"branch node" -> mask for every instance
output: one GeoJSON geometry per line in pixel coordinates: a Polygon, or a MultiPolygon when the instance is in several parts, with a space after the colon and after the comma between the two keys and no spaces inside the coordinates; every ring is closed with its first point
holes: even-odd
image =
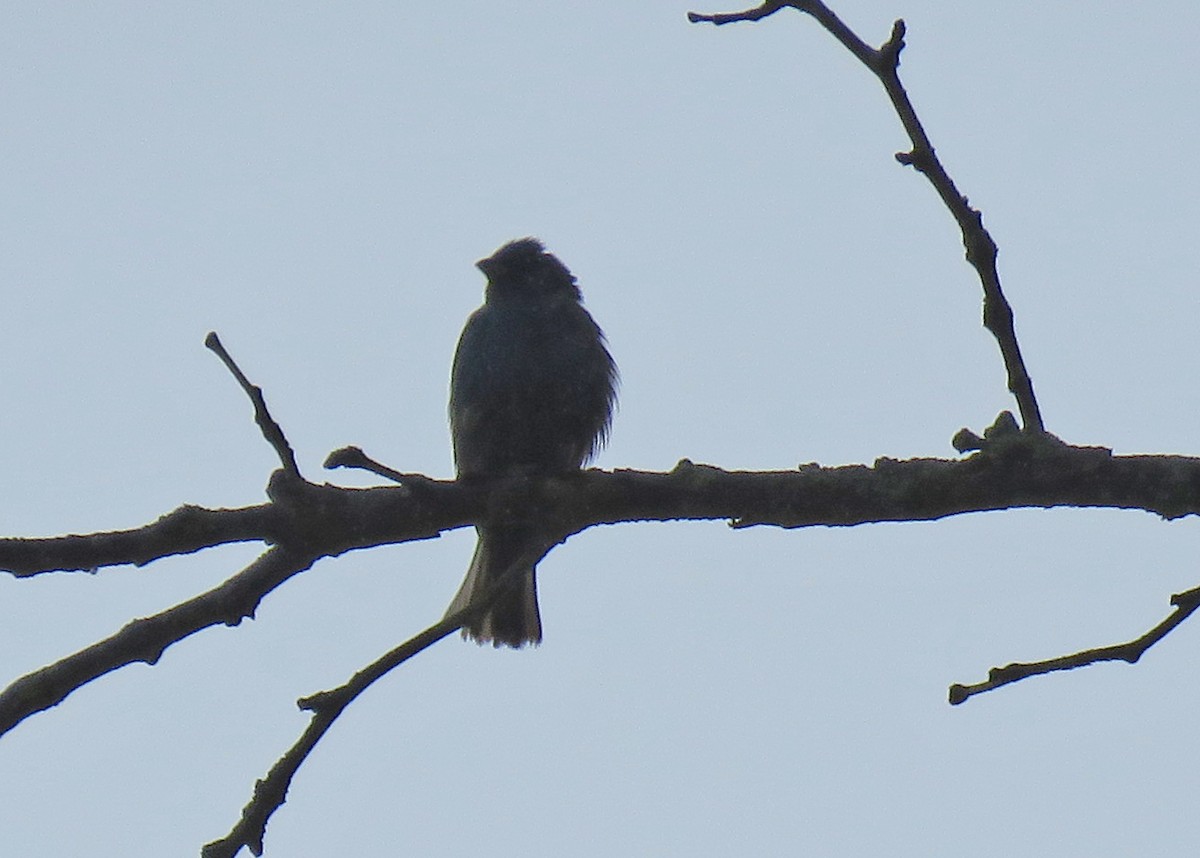
{"type": "MultiPolygon", "coordinates": [[[[900,54],[905,46],[904,37],[906,33],[906,26],[903,19],[897,19],[894,23],[890,36],[877,52],[878,60],[886,69],[894,73],[900,64],[900,54]]],[[[877,73],[881,70],[876,68],[877,73]]]]}
{"type": "Polygon", "coordinates": [[[985,440],[970,430],[964,427],[959,430],[953,437],[951,442],[954,449],[960,453],[965,453],[983,450],[986,444],[985,440]]]}
{"type": "Polygon", "coordinates": [[[1193,589],[1180,593],[1172,595],[1170,599],[1170,605],[1181,608],[1185,608],[1189,610],[1195,610],[1200,602],[1200,588],[1193,588],[1193,589]]]}
{"type": "Polygon", "coordinates": [[[331,701],[337,696],[337,690],[329,690],[325,691],[321,691],[297,700],[297,705],[300,710],[319,714],[330,706],[331,701]]]}

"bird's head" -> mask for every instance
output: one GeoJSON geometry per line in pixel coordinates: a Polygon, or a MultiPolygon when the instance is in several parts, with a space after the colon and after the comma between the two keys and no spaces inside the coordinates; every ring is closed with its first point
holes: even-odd
{"type": "Polygon", "coordinates": [[[507,243],[490,256],[477,262],[477,266],[488,279],[488,298],[521,298],[540,302],[566,298],[578,302],[580,295],[575,279],[569,270],[557,257],[547,251],[537,238],[527,237],[507,243]]]}

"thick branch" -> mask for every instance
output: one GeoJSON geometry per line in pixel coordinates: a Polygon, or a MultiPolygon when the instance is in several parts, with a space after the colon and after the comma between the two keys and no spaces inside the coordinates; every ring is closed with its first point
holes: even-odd
{"type": "Polygon", "coordinates": [[[256,539],[301,548],[314,556],[334,556],[352,550],[433,537],[443,531],[471,525],[487,516],[489,495],[498,491],[514,493],[521,504],[544,504],[568,534],[593,525],[641,521],[728,520],[736,526],[771,525],[790,528],[818,525],[848,526],[873,522],[932,520],[963,513],[1022,507],[1065,506],[1146,510],[1170,519],[1200,513],[1200,458],[1162,455],[1115,456],[1106,448],[1069,446],[1045,435],[1033,440],[1020,435],[963,459],[879,459],[872,465],[821,467],[812,463],[790,471],[729,471],[684,460],[672,472],[590,470],[573,476],[535,480],[515,478],[468,486],[421,477],[420,492],[392,486],[359,490],[302,483],[273,494],[273,503],[230,511],[185,507],[142,529],[78,536],[0,540],[0,568],[21,576],[59,569],[86,569],[119,564],[143,564],[158,558],[222,544],[256,539]]]}
{"type": "Polygon", "coordinates": [[[509,478],[478,486],[423,479],[417,492],[404,487],[346,489],[305,483],[277,472],[271,486],[272,504],[240,510],[188,510],[186,515],[208,523],[203,540],[186,527],[178,545],[165,545],[162,520],[141,530],[56,540],[0,540],[0,568],[29,568],[30,558],[67,550],[73,552],[72,568],[91,568],[116,562],[136,562],[224,542],[260,538],[280,545],[219,587],[153,617],[132,622],[114,636],[16,681],[0,695],[0,734],[30,714],[56,704],[77,687],[120,666],[138,661],[154,662],[169,645],[201,629],[251,616],[262,595],[319,559],[362,548],[426,538],[486,519],[490,508],[527,508],[563,539],[592,525],[640,521],[724,519],[739,528],[766,524],[789,528],[817,525],[847,526],[880,521],[931,520],[962,513],[1018,507],[1072,506],[1142,509],[1170,518],[1200,513],[1200,459],[1177,456],[1114,456],[1104,448],[1070,447],[1047,435],[1015,434],[987,440],[983,450],[963,460],[878,460],[873,467],[858,465],[828,468],[808,464],[790,472],[733,472],[683,461],[671,473],[588,471],[562,478],[509,478]],[[113,542],[121,542],[121,554],[114,556],[113,542]]]}
{"type": "Polygon", "coordinates": [[[321,555],[332,556],[357,547],[369,547],[371,537],[354,539],[364,520],[376,516],[391,517],[391,526],[372,531],[375,537],[384,536],[383,542],[395,543],[435,537],[441,528],[429,527],[429,503],[434,503],[438,515],[465,515],[451,497],[456,494],[453,482],[426,480],[420,498],[405,488],[383,487],[367,490],[315,485],[283,476],[278,471],[270,492],[273,502],[235,509],[210,509],[187,504],[143,527],[128,530],[38,538],[0,538],[0,569],[21,578],[57,571],[95,571],[102,567],[125,565],[143,566],[156,560],[230,543],[259,541],[271,544],[316,545],[321,555]]]}

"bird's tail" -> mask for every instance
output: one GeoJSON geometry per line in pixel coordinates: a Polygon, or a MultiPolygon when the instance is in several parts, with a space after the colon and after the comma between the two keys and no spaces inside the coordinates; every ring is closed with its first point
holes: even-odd
{"type": "MultiPolygon", "coordinates": [[[[463,627],[462,636],[480,644],[489,643],[496,647],[505,646],[516,648],[541,642],[542,630],[537,598],[535,566],[524,569],[514,569],[507,576],[507,584],[487,612],[463,627]]],[[[509,572],[509,564],[502,562],[505,558],[515,557],[518,552],[500,549],[499,543],[510,543],[497,534],[486,536],[481,530],[476,549],[465,578],[445,615],[450,615],[466,607],[482,592],[490,588],[498,576],[509,572]]]]}

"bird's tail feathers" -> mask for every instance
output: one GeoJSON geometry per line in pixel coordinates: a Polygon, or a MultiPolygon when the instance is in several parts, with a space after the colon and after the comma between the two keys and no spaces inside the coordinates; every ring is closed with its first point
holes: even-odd
{"type": "MultiPolygon", "coordinates": [[[[542,630],[536,590],[536,571],[533,566],[526,569],[513,570],[508,576],[508,583],[487,612],[463,627],[462,636],[481,644],[490,643],[496,647],[505,646],[519,648],[527,644],[540,644],[542,637],[542,630]]],[[[504,569],[493,570],[492,555],[488,542],[481,534],[465,578],[446,612],[447,616],[466,608],[478,595],[491,587],[497,574],[504,574],[510,570],[504,569]]]]}

